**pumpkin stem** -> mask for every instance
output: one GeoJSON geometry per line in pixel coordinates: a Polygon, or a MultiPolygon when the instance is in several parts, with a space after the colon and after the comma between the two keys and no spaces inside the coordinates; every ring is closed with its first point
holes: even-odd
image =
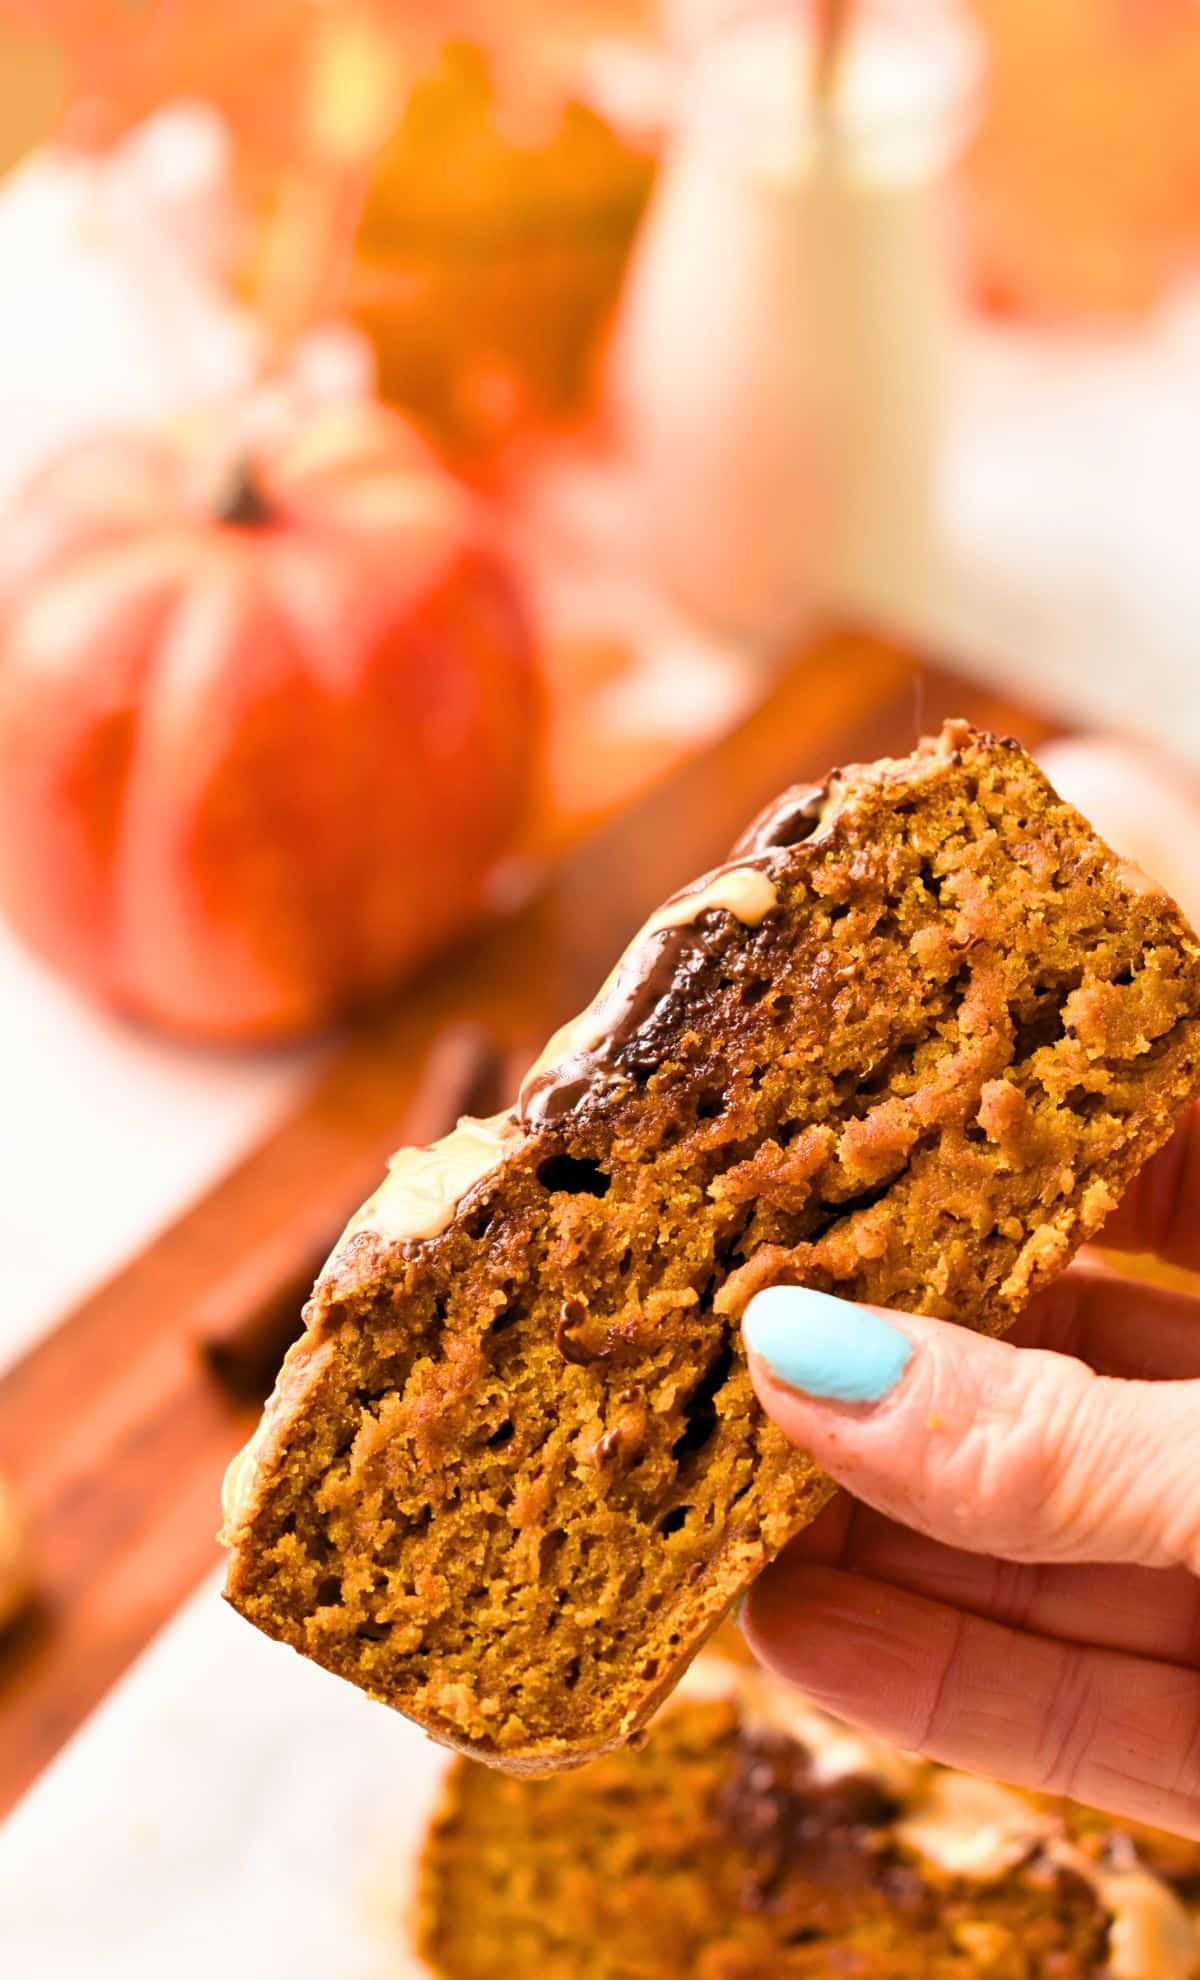
{"type": "Polygon", "coordinates": [[[275,521],[275,511],[262,487],[254,461],[249,454],[243,454],[233,462],[224,485],[213,500],[213,513],[217,521],[231,526],[245,528],[262,528],[275,521]]]}

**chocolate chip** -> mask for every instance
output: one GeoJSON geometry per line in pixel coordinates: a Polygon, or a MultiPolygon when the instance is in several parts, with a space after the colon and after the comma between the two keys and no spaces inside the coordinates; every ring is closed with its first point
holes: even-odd
{"type": "Polygon", "coordinates": [[[555,1326],[555,1342],[563,1359],[575,1365],[585,1366],[602,1357],[604,1349],[598,1349],[577,1336],[577,1330],[584,1326],[588,1317],[587,1308],[579,1298],[567,1297],[562,1303],[555,1326]]]}

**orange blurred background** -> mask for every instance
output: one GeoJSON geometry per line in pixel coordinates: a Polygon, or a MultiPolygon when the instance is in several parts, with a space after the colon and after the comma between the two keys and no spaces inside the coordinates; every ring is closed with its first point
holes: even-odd
{"type": "MultiPolygon", "coordinates": [[[[664,642],[662,615],[606,545],[621,537],[621,485],[593,484],[589,467],[612,440],[605,358],[640,224],[677,138],[687,57],[728,18],[788,13],[766,0],[595,0],[567,9],[539,0],[418,2],[414,0],[250,0],[224,10],[196,0],[0,0],[0,223],[26,200],[21,255],[10,245],[8,279],[19,287],[73,240],[95,276],[112,246],[114,290],[133,291],[143,318],[140,346],[117,327],[91,402],[65,317],[92,299],[31,304],[29,339],[62,351],[37,374],[30,462],[132,410],[142,423],[193,398],[220,405],[226,454],[242,434],[247,396],[279,407],[343,392],[377,397],[415,424],[453,474],[490,505],[486,532],[521,564],[541,627],[546,749],[529,748],[532,820],[508,850],[552,852],[621,803],[735,714],[754,688],[744,649],[696,637],[648,721],[646,645],[664,642]],[[77,201],[66,235],[44,244],[38,199],[51,216],[77,201]],[[162,273],[155,241],[181,242],[179,268],[162,273]],[[601,610],[587,570],[599,541],[604,574],[601,610]],[[182,113],[170,130],[154,124],[162,111],[182,113]]],[[[1138,321],[1191,270],[1200,237],[1200,12],[1178,0],[969,0],[987,61],[978,114],[956,172],[968,294],[978,316],[1076,328],[1138,321]]],[[[815,548],[840,463],[823,484],[817,468],[796,569],[815,548]]]]}

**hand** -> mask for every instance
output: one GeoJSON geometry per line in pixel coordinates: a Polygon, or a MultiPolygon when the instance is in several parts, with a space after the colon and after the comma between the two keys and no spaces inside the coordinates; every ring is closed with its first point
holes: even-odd
{"type": "MultiPolygon", "coordinates": [[[[800,1288],[772,1288],[752,1300],[743,1322],[757,1394],[779,1427],[847,1489],[757,1582],[743,1620],[759,1660],[839,1716],[947,1763],[1046,1790],[1200,1839],[1200,1298],[1077,1267],[1033,1302],[1005,1343],[936,1320],[860,1307],[800,1288]]],[[[1104,1231],[1104,1244],[1155,1252],[1169,1262],[1200,1270],[1200,1106],[1142,1174],[1104,1231]]]]}

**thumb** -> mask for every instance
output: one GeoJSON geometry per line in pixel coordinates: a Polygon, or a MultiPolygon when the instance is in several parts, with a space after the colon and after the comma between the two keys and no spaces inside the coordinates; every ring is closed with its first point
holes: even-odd
{"type": "Polygon", "coordinates": [[[1120,1562],[1200,1569],[1200,1381],[1134,1382],[1099,1376],[1077,1359],[1043,1350],[1013,1347],[943,1321],[860,1306],[805,1287],[774,1287],[751,1300],[743,1324],[756,1393],[777,1426],[839,1484],[892,1519],[955,1547],[1024,1562],[1120,1562]]]}

